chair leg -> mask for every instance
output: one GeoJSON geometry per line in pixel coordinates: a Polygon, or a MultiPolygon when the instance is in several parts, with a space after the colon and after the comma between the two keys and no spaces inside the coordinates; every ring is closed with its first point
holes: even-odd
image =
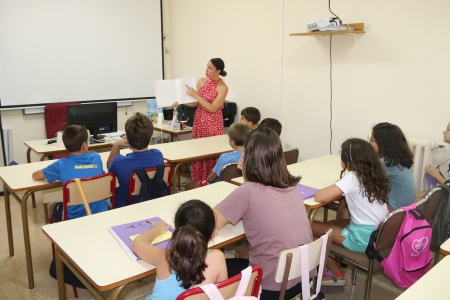
{"type": "Polygon", "coordinates": [[[367,277],[365,289],[365,293],[364,298],[365,300],[369,300],[370,298],[371,285],[372,281],[373,273],[373,266],[374,262],[373,260],[369,260],[369,265],[367,277]]]}
{"type": "Polygon", "coordinates": [[[439,249],[435,251],[434,261],[434,265],[436,265],[438,263],[440,254],[439,249]]]}
{"type": "Polygon", "coordinates": [[[353,268],[352,271],[352,285],[356,285],[357,273],[357,272],[356,268],[353,268]]]}
{"type": "Polygon", "coordinates": [[[324,206],[323,209],[324,207],[323,216],[323,222],[327,222],[328,220],[328,208],[324,206]]]}

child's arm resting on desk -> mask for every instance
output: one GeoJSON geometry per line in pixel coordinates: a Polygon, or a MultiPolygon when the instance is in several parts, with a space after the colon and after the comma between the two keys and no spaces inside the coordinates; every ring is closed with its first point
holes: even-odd
{"type": "Polygon", "coordinates": [[[38,171],[33,172],[32,177],[32,179],[37,180],[42,180],[46,179],[46,178],[42,170],[38,170],[38,171]]]}
{"type": "Polygon", "coordinates": [[[166,250],[160,247],[155,246],[150,243],[155,239],[155,238],[164,233],[171,227],[171,226],[162,221],[157,222],[153,222],[151,223],[153,227],[149,230],[143,233],[136,237],[132,243],[132,248],[135,253],[145,261],[158,267],[158,264],[165,263],[165,254],[166,250]]]}
{"type": "Polygon", "coordinates": [[[330,202],[335,199],[341,196],[342,196],[343,192],[342,191],[338,186],[334,184],[330,186],[320,190],[316,193],[314,197],[316,202],[326,202],[324,203],[330,202]]]}

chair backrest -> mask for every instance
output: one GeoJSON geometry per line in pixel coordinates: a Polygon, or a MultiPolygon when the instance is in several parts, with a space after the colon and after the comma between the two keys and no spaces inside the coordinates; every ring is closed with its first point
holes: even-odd
{"type": "MultiPolygon", "coordinates": [[[[239,274],[234,276],[223,281],[219,282],[214,285],[218,288],[224,299],[228,299],[234,296],[239,285],[241,278],[241,274],[239,274]]],[[[252,274],[245,295],[258,297],[262,278],[262,268],[259,266],[252,266],[252,274]]],[[[175,300],[209,300],[209,297],[205,294],[201,288],[196,287],[188,290],[179,295],[175,300]]]]}
{"type": "Polygon", "coordinates": [[[241,170],[237,168],[237,163],[227,163],[222,169],[220,174],[219,181],[222,181],[231,182],[231,179],[235,178],[240,177],[242,176],[242,172],[241,170]]]}
{"type": "Polygon", "coordinates": [[[74,105],[81,104],[78,102],[65,102],[63,103],[52,103],[45,105],[44,110],[45,120],[46,134],[48,139],[55,138],[57,131],[62,131],[67,124],[67,105],[74,105]]]}
{"type": "MultiPolygon", "coordinates": [[[[128,204],[132,204],[132,197],[139,194],[141,186],[141,182],[135,172],[131,172],[133,173],[130,176],[129,185],[128,200],[128,204]]],[[[169,163],[165,163],[164,174],[163,178],[167,185],[169,189],[170,190],[171,190],[172,184],[173,166],[169,163]]],[[[152,167],[154,168],[147,168],[145,169],[147,174],[148,174],[149,178],[153,178],[155,176],[156,172],[156,167],[152,167]]]]}
{"type": "Polygon", "coordinates": [[[428,223],[432,224],[438,208],[442,200],[448,196],[447,190],[440,187],[437,187],[430,190],[422,199],[417,202],[417,207],[419,211],[423,214],[428,223]]]}
{"type": "Polygon", "coordinates": [[[288,165],[292,164],[297,163],[299,154],[299,152],[298,148],[295,148],[290,150],[284,151],[284,156],[286,164],[287,165],[288,165]]]}
{"type": "Polygon", "coordinates": [[[406,213],[403,208],[399,208],[389,213],[383,220],[380,224],[378,229],[378,233],[375,241],[376,245],[376,249],[382,257],[388,257],[396,240],[399,231],[403,223],[406,213]]]}
{"type": "Polygon", "coordinates": [[[319,266],[318,282],[316,294],[320,292],[320,285],[326,258],[328,254],[331,242],[331,237],[332,229],[311,243],[282,251],[279,256],[274,280],[278,283],[282,283],[279,299],[284,299],[287,283],[290,280],[300,277],[302,277],[302,299],[310,299],[309,272],[318,268],[319,266]]]}
{"type": "Polygon", "coordinates": [[[67,219],[67,207],[74,205],[84,205],[84,202],[82,192],[84,192],[88,203],[110,198],[111,200],[112,207],[115,208],[116,177],[112,172],[99,175],[80,179],[82,190],[77,187],[76,179],[68,180],[63,186],[63,196],[64,210],[63,219],[67,219]]]}

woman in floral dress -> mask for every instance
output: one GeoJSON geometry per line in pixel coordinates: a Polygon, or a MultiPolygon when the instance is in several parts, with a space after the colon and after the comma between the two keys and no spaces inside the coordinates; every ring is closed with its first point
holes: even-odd
{"type": "MultiPolygon", "coordinates": [[[[198,105],[194,117],[192,136],[193,139],[220,135],[224,134],[224,130],[222,110],[224,102],[228,92],[228,87],[219,76],[225,76],[228,74],[224,70],[224,63],[222,59],[218,58],[214,58],[207,62],[206,72],[205,73],[206,77],[198,80],[196,87],[197,91],[191,87],[188,87],[187,94],[194,97],[198,101],[188,105],[193,106],[198,105]]],[[[192,163],[191,176],[191,181],[206,179],[212,170],[217,161],[217,159],[209,159],[192,163]]]]}

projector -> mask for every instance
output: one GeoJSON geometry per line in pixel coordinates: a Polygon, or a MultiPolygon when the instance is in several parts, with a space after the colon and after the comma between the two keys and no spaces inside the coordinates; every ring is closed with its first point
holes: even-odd
{"type": "Polygon", "coordinates": [[[332,22],[332,18],[324,18],[326,19],[322,19],[310,22],[306,25],[308,31],[312,31],[316,30],[333,25],[332,22]]]}

